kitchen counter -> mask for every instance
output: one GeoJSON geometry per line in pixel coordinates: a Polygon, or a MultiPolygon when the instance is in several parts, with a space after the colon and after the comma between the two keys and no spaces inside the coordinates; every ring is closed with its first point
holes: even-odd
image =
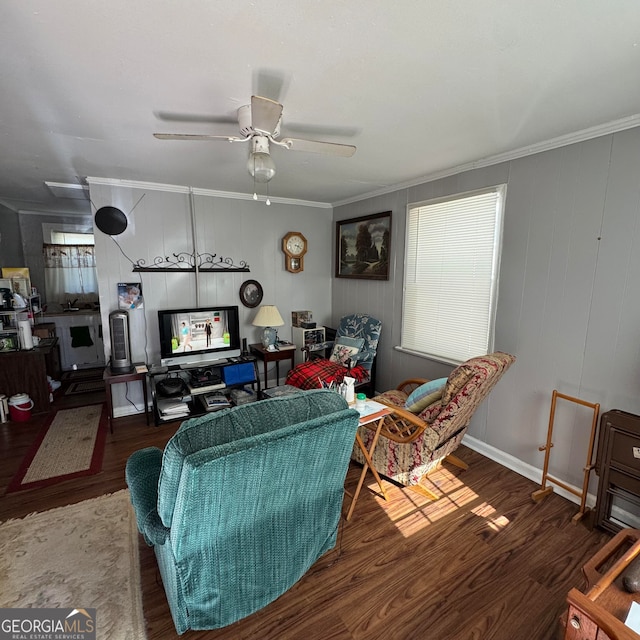
{"type": "Polygon", "coordinates": [[[79,309],[78,311],[58,312],[46,312],[40,316],[46,321],[46,318],[63,317],[71,317],[81,315],[100,315],[100,311],[92,309],[79,309]]]}

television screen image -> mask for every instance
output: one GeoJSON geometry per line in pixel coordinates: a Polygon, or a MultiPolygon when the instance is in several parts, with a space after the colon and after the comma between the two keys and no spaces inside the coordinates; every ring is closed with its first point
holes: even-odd
{"type": "Polygon", "coordinates": [[[164,364],[174,364],[173,360],[176,359],[176,364],[189,364],[239,355],[240,339],[239,333],[238,306],[232,307],[215,307],[158,311],[161,349],[161,358],[164,364]]]}
{"type": "Polygon", "coordinates": [[[212,348],[217,349],[229,346],[230,342],[227,315],[225,311],[216,311],[211,313],[201,312],[186,314],[178,314],[174,317],[175,321],[172,332],[172,354],[183,352],[212,348]]]}

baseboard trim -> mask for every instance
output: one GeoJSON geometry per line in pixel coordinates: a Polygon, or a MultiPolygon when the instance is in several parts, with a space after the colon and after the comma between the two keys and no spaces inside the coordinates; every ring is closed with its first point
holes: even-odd
{"type": "MultiPolygon", "coordinates": [[[[513,456],[467,434],[462,440],[462,444],[509,469],[540,485],[542,480],[542,470],[535,467],[513,456]]],[[[548,485],[553,487],[554,492],[576,504],[581,504],[578,496],[553,483],[548,482],[548,485]]],[[[596,496],[588,492],[586,502],[586,506],[590,508],[594,507],[596,503],[596,496]]],[[[576,487],[563,480],[567,485],[579,492],[581,491],[581,487],[576,487]]]]}

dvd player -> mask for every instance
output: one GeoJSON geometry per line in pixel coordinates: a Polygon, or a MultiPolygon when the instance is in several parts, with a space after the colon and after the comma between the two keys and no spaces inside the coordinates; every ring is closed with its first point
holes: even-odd
{"type": "Polygon", "coordinates": [[[193,384],[189,384],[189,389],[192,394],[201,394],[222,389],[226,388],[226,385],[221,382],[220,383],[212,384],[204,386],[199,385],[195,386],[193,384]]]}

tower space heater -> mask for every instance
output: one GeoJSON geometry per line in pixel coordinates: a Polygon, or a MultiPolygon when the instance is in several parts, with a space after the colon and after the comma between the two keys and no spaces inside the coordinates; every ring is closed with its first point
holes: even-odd
{"type": "Polygon", "coordinates": [[[130,373],[133,369],[131,360],[130,345],[129,318],[127,311],[123,310],[114,311],[109,314],[109,321],[111,344],[111,361],[110,368],[113,373],[130,373]]]}

